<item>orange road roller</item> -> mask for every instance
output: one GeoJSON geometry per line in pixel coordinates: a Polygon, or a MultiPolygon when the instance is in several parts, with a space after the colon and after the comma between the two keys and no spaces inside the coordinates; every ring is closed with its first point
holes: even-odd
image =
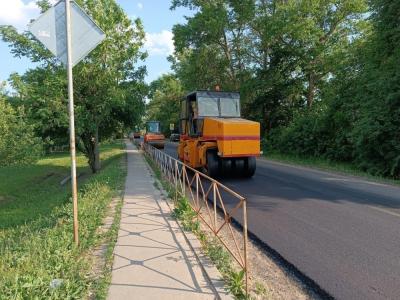
{"type": "Polygon", "coordinates": [[[252,177],[256,169],[256,157],[260,155],[260,123],[241,118],[240,105],[240,94],[236,92],[210,91],[196,91],[187,95],[181,102],[180,129],[180,139],[178,149],[178,158],[193,168],[204,170],[210,177],[215,177],[229,175],[244,177],[252,177]]]}
{"type": "Polygon", "coordinates": [[[160,149],[164,149],[165,143],[165,138],[164,134],[161,133],[161,129],[160,122],[158,121],[148,121],[146,124],[146,132],[144,136],[144,143],[147,143],[155,147],[160,149]]]}

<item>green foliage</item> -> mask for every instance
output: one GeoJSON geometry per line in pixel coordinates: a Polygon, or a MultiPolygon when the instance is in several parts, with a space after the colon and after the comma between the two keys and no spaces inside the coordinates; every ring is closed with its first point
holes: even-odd
{"type": "Polygon", "coordinates": [[[189,201],[186,197],[182,197],[182,198],[178,200],[172,214],[173,217],[181,221],[184,230],[189,231],[195,231],[199,230],[200,225],[198,221],[194,221],[196,214],[190,205],[189,201]]]}
{"type": "Polygon", "coordinates": [[[255,292],[257,295],[267,297],[267,290],[265,286],[261,283],[260,282],[256,282],[255,285],[255,292]]]}
{"type": "Polygon", "coordinates": [[[187,17],[187,23],[175,25],[173,30],[176,50],[171,60],[174,68],[185,89],[213,88],[215,84],[220,84],[224,90],[241,90],[245,114],[262,122],[264,131],[289,120],[292,114],[291,110],[298,108],[305,104],[311,107],[315,100],[320,100],[320,88],[335,71],[335,65],[343,56],[351,43],[349,37],[358,35],[364,24],[363,17],[367,8],[365,0],[317,1],[256,1],[252,0],[240,1],[173,1],[172,8],[185,6],[196,11],[192,17],[187,17]]]}
{"type": "Polygon", "coordinates": [[[356,96],[360,102],[359,116],[355,124],[354,133],[354,143],[357,150],[354,155],[358,165],[374,174],[383,175],[400,178],[400,72],[399,68],[400,56],[398,49],[400,38],[398,19],[398,12],[400,8],[400,3],[396,1],[380,0],[371,1],[373,13],[371,18],[373,22],[373,31],[366,44],[365,51],[360,57],[365,66],[359,76],[359,83],[363,89],[356,89],[356,96]]]}
{"type": "Polygon", "coordinates": [[[245,274],[244,270],[238,271],[234,270],[230,254],[226,251],[217,238],[209,239],[204,236],[202,242],[205,249],[206,253],[219,270],[226,281],[227,282],[229,291],[238,299],[246,299],[244,285],[245,274]]]}
{"type": "Polygon", "coordinates": [[[400,178],[400,97],[399,74],[400,51],[397,51],[400,39],[398,27],[398,12],[400,8],[398,1],[382,0],[371,0],[253,1],[219,1],[173,0],[171,8],[186,7],[194,11],[185,24],[174,25],[175,54],[170,58],[177,77],[185,90],[213,88],[216,83],[226,90],[238,89],[241,93],[243,116],[261,122],[262,135],[267,138],[267,149],[301,157],[314,157],[353,164],[357,168],[375,175],[400,178]]]}
{"type": "Polygon", "coordinates": [[[37,138],[34,134],[33,127],[25,121],[23,109],[19,108],[15,109],[10,105],[6,99],[6,97],[0,94],[0,166],[19,164],[27,164],[35,162],[42,154],[43,148],[40,138],[37,138]]]}
{"type": "Polygon", "coordinates": [[[69,124],[67,107],[68,103],[66,95],[66,88],[67,84],[65,74],[65,70],[61,68],[37,68],[29,70],[21,76],[15,73],[11,74],[10,78],[12,87],[17,91],[17,95],[12,98],[16,105],[24,108],[27,117],[32,124],[36,135],[42,138],[44,142],[46,150],[55,145],[60,146],[69,144],[68,128],[69,124]]]}
{"type": "Polygon", "coordinates": [[[231,269],[231,258],[229,254],[228,253],[218,241],[216,238],[208,241],[207,249],[207,254],[213,262],[214,262],[221,273],[226,275],[230,273],[231,269]]]}
{"type": "Polygon", "coordinates": [[[180,102],[184,94],[180,81],[174,75],[162,75],[162,76],[150,84],[150,91],[149,95],[150,101],[147,107],[147,120],[156,120],[161,122],[161,129],[164,134],[168,135],[171,133],[170,124],[174,124],[177,131],[178,125],[177,120],[179,119],[180,109],[180,102]]]}
{"type": "Polygon", "coordinates": [[[44,180],[42,175],[61,167],[68,171],[69,159],[67,154],[57,157],[46,158],[42,164],[33,165],[29,173],[16,171],[10,174],[17,181],[27,183],[27,189],[10,190],[9,186],[0,180],[0,194],[9,201],[4,203],[0,202],[0,238],[0,280],[1,299],[81,299],[87,297],[87,292],[94,283],[94,278],[88,275],[90,271],[92,260],[87,254],[102,237],[96,230],[101,223],[111,198],[115,195],[115,191],[121,187],[124,173],[121,169],[120,160],[121,154],[120,145],[108,147],[105,152],[109,159],[109,163],[102,172],[88,179],[81,187],[79,194],[79,211],[81,244],[75,248],[72,237],[72,203],[68,200],[69,194],[67,187],[60,187],[59,181],[48,178],[47,185],[38,185],[39,181],[44,180]],[[28,220],[25,214],[20,214],[18,221],[15,214],[14,224],[6,223],[13,209],[13,201],[24,201],[34,200],[37,211],[29,210],[29,202],[26,211],[32,215],[28,220]],[[53,279],[60,279],[63,283],[57,288],[50,288],[53,279]],[[44,195],[56,203],[50,209],[46,206],[52,202],[42,198],[44,195]],[[46,194],[49,187],[52,193],[46,194]],[[24,195],[29,194],[29,198],[24,195]]]}
{"type": "Polygon", "coordinates": [[[246,299],[244,287],[244,278],[245,274],[244,269],[238,272],[234,270],[230,254],[223,247],[216,237],[213,239],[209,239],[205,233],[201,230],[199,221],[195,221],[196,214],[190,205],[189,201],[186,197],[182,197],[177,200],[172,216],[180,221],[184,230],[194,232],[201,242],[207,255],[216,266],[227,282],[229,291],[238,299],[246,299]]]}
{"type": "Polygon", "coordinates": [[[400,122],[399,114],[400,110],[400,87],[399,82],[400,74],[397,66],[400,61],[399,52],[390,50],[396,48],[400,40],[400,36],[396,30],[398,26],[394,12],[400,7],[392,1],[370,1],[373,12],[371,19],[372,26],[369,34],[365,38],[354,43],[341,63],[336,66],[336,76],[326,83],[321,95],[324,99],[323,105],[296,116],[290,125],[272,130],[269,142],[271,147],[281,152],[305,156],[323,157],[332,160],[350,162],[358,168],[374,175],[400,178],[400,138],[399,134],[400,122]]]}
{"type": "Polygon", "coordinates": [[[236,295],[237,299],[243,299],[247,298],[244,295],[245,293],[243,285],[244,278],[245,274],[244,270],[240,270],[242,271],[236,272],[232,271],[230,276],[229,285],[229,291],[234,295],[236,295]]]}
{"type": "MultiPolygon", "coordinates": [[[[132,21],[114,0],[81,0],[76,2],[90,15],[106,34],[106,39],[91,52],[84,60],[74,67],[74,89],[77,144],[79,150],[87,156],[92,171],[96,172],[100,168],[98,150],[99,141],[118,134],[140,122],[144,111],[144,97],[148,91],[144,82],[145,67],[137,65],[139,61],[144,59],[147,55],[139,50],[143,45],[145,36],[143,27],[139,19],[132,21]]],[[[25,108],[28,118],[34,123],[36,133],[40,135],[48,146],[67,144],[68,134],[68,122],[66,105],[67,101],[67,89],[66,72],[64,68],[29,32],[19,33],[12,26],[0,26],[0,37],[10,45],[11,51],[17,57],[24,56],[40,64],[37,68],[27,71],[22,77],[15,74],[10,77],[11,84],[16,91],[15,97],[18,101],[19,105],[25,108]]],[[[49,5],[48,1],[44,0],[39,2],[41,9],[46,9],[49,5]]]]}

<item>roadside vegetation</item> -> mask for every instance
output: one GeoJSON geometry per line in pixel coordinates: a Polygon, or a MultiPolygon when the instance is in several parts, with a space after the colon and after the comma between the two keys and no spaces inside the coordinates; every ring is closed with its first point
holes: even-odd
{"type": "Polygon", "coordinates": [[[202,245],[204,253],[210,258],[220,272],[227,285],[227,288],[232,295],[237,299],[247,299],[245,292],[245,273],[243,270],[237,271],[231,256],[217,238],[212,236],[208,233],[201,229],[200,222],[195,219],[196,214],[189,203],[189,200],[185,197],[179,197],[176,201],[173,213],[173,217],[180,221],[184,230],[194,233],[200,241],[202,245]]]}
{"type": "Polygon", "coordinates": [[[70,158],[68,153],[53,154],[45,157],[33,164],[0,167],[0,299],[85,299],[94,286],[103,286],[108,283],[98,274],[92,277],[93,258],[90,254],[99,243],[111,244],[116,237],[116,229],[102,233],[97,231],[107,211],[108,205],[121,188],[125,174],[125,170],[122,164],[123,154],[121,143],[102,145],[102,156],[103,168],[93,176],[83,156],[78,157],[78,173],[82,174],[79,178],[79,230],[81,243],[78,247],[73,243],[72,208],[69,183],[60,186],[60,181],[69,175],[70,158]]]}
{"type": "Polygon", "coordinates": [[[10,104],[8,102],[4,90],[4,84],[0,84],[0,162],[0,166],[23,164],[28,164],[37,160],[43,154],[42,140],[35,135],[33,126],[27,123],[24,117],[25,113],[22,108],[15,108],[10,104]]]}
{"type": "MultiPolygon", "coordinates": [[[[132,20],[114,0],[78,0],[76,1],[106,34],[105,40],[100,44],[82,61],[74,67],[74,86],[76,138],[78,150],[86,156],[90,169],[94,173],[100,170],[99,143],[113,137],[121,137],[124,132],[140,123],[144,110],[144,99],[148,89],[143,80],[147,69],[139,64],[147,56],[141,49],[144,43],[145,32],[139,18],[132,20]]],[[[1,93],[8,105],[13,107],[20,126],[14,129],[24,128],[26,132],[19,130],[11,132],[16,136],[30,136],[34,134],[39,143],[43,145],[42,149],[48,152],[53,148],[69,146],[67,97],[67,80],[65,68],[46,48],[27,31],[19,32],[12,26],[0,25],[0,38],[9,45],[11,53],[16,57],[23,57],[35,63],[36,67],[28,70],[23,74],[12,73],[8,81],[13,90],[8,93],[1,93]]],[[[0,112],[0,154],[2,150],[3,121],[15,115],[11,110],[0,112]]],[[[44,13],[50,6],[50,0],[34,1],[44,13]]],[[[16,156],[16,145],[10,144],[11,149],[16,156]]],[[[26,143],[26,139],[22,139],[21,147],[26,143]]],[[[0,161],[4,159],[0,156],[0,161]]]]}
{"type": "Polygon", "coordinates": [[[368,0],[256,1],[252,0],[240,1],[219,0],[215,1],[172,0],[171,9],[184,8],[192,10],[192,14],[186,17],[186,21],[175,25],[173,29],[175,50],[169,59],[172,64],[173,73],[155,80],[153,96],[149,104],[153,118],[163,121],[163,126],[168,128],[171,114],[165,114],[167,108],[176,108],[175,116],[178,121],[179,96],[174,104],[165,94],[183,95],[189,91],[201,89],[214,89],[217,84],[224,90],[236,90],[241,92],[242,117],[260,122],[262,138],[267,140],[268,151],[284,156],[299,157],[348,165],[360,172],[400,180],[400,79],[399,66],[400,61],[398,19],[400,1],[384,0],[368,0]]]}

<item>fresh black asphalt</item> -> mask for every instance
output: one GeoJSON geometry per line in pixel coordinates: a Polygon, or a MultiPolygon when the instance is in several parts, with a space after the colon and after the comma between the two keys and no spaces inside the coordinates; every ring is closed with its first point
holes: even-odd
{"type": "MultiPolygon", "coordinates": [[[[248,199],[248,209],[249,231],[274,250],[333,297],[339,299],[400,299],[400,187],[373,182],[350,176],[346,176],[273,162],[263,159],[257,159],[257,172],[252,179],[225,178],[220,180],[226,185],[248,199]]],[[[175,157],[177,144],[167,143],[165,151],[175,157]]]]}

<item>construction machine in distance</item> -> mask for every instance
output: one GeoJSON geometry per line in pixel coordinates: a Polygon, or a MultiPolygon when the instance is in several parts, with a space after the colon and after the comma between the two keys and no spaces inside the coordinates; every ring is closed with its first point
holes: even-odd
{"type": "Polygon", "coordinates": [[[161,133],[161,129],[160,122],[158,121],[148,121],[146,124],[146,132],[144,136],[144,143],[147,143],[155,147],[160,149],[164,149],[165,143],[165,138],[164,134],[161,133]]]}
{"type": "Polygon", "coordinates": [[[179,159],[193,168],[202,169],[211,177],[216,177],[226,175],[231,175],[243,177],[252,177],[256,169],[256,157],[260,155],[260,123],[241,118],[240,105],[240,94],[236,92],[208,91],[196,91],[189,94],[181,101],[180,132],[180,139],[178,149],[178,155],[179,159]]]}
{"type": "Polygon", "coordinates": [[[135,126],[135,130],[133,132],[133,138],[135,139],[139,139],[141,135],[141,133],[138,126],[135,126]]]}

